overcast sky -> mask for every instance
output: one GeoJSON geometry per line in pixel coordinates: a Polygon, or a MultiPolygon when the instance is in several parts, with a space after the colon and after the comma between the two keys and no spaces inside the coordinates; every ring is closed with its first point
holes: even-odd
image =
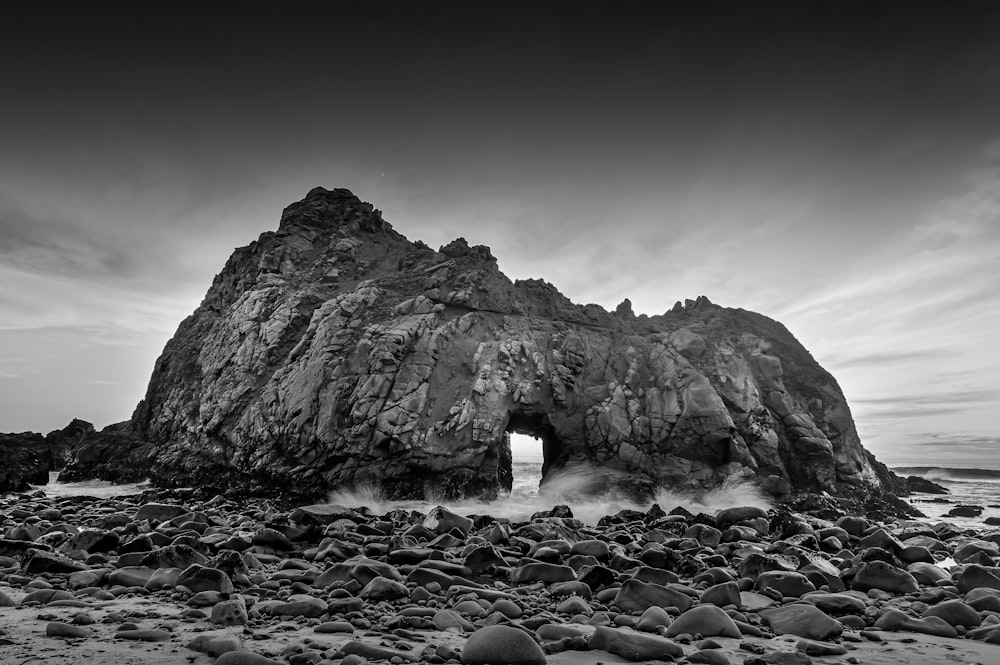
{"type": "Polygon", "coordinates": [[[508,277],[543,277],[578,303],[594,302],[611,309],[628,297],[637,313],[661,314],[679,300],[705,295],[718,304],[754,310],[782,321],[842,385],[866,446],[886,462],[1000,463],[1000,4],[949,3],[678,3],[526,4],[463,5],[367,3],[367,12],[332,3],[325,10],[277,5],[258,15],[235,5],[223,16],[164,4],[162,16],[106,3],[4,21],[0,42],[0,431],[50,431],[79,416],[100,426],[126,419],[143,394],[155,359],[181,319],[194,309],[233,249],[276,227],[281,209],[315,186],[346,187],[379,208],[400,233],[438,247],[459,236],[491,247],[508,277]]]}

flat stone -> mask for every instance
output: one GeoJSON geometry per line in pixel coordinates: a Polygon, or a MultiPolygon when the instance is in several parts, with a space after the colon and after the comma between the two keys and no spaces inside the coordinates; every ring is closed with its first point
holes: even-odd
{"type": "Polygon", "coordinates": [[[169,640],[171,636],[171,632],[157,629],[135,629],[133,630],[124,630],[116,632],[113,636],[117,639],[150,642],[157,642],[169,640]]]}
{"type": "Polygon", "coordinates": [[[643,611],[651,606],[668,607],[676,607],[682,612],[687,610],[693,605],[693,600],[685,594],[661,585],[646,583],[632,579],[625,581],[611,603],[626,612],[643,611]]]}
{"type": "Polygon", "coordinates": [[[523,584],[538,581],[550,584],[577,580],[576,572],[569,566],[538,562],[526,564],[515,568],[511,576],[511,581],[516,584],[523,584]]]}
{"type": "Polygon", "coordinates": [[[904,570],[883,561],[872,561],[861,564],[855,574],[852,584],[852,588],[863,591],[877,589],[897,594],[913,593],[919,591],[919,585],[913,575],[904,570]]]}
{"type": "Polygon", "coordinates": [[[57,621],[46,624],[46,635],[50,637],[81,638],[88,637],[95,633],[92,629],[57,621]]]}
{"type": "Polygon", "coordinates": [[[267,658],[258,654],[247,651],[229,651],[219,656],[213,665],[286,665],[280,661],[267,658]]]}
{"type": "Polygon", "coordinates": [[[603,650],[631,661],[671,660],[683,657],[684,653],[682,647],[668,638],[641,633],[625,628],[613,628],[605,626],[598,626],[589,641],[590,648],[603,650]]]}
{"type": "Polygon", "coordinates": [[[800,602],[764,610],[760,612],[762,618],[777,635],[790,634],[814,640],[826,640],[841,635],[844,626],[838,621],[829,616],[812,604],[800,602]]]}

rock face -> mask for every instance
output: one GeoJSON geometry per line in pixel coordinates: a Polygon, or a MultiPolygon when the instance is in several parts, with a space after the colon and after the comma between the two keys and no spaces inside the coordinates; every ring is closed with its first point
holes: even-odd
{"type": "Polygon", "coordinates": [[[153,446],[151,473],[155,483],[289,488],[318,497],[334,489],[376,484],[387,498],[494,496],[512,487],[509,431],[531,434],[543,441],[545,479],[562,470],[583,467],[594,473],[597,487],[616,487],[640,495],[658,486],[707,488],[733,475],[757,478],[776,493],[793,487],[842,494],[891,486],[891,475],[862,448],[846,401],[836,382],[781,324],[756,313],[716,306],[704,298],[676,305],[662,316],[635,316],[627,299],[612,314],[597,305],[576,305],[540,279],[512,282],[500,272],[489,249],[458,239],[436,251],[397,233],[374,208],[346,190],[317,188],[283,212],[279,229],[234,252],[195,312],[185,319],[158,359],[146,395],[131,420],[135,433],[153,446]]]}

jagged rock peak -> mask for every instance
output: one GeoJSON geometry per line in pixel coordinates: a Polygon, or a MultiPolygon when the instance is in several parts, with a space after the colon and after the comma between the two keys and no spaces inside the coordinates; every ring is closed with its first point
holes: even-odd
{"type": "Polygon", "coordinates": [[[597,489],[611,487],[647,495],[657,487],[708,488],[734,475],[754,479],[776,494],[795,488],[850,494],[892,486],[888,472],[864,451],[840,387],[781,324],[757,313],[717,306],[702,295],[658,316],[635,316],[628,298],[612,314],[597,305],[577,305],[544,280],[509,281],[488,248],[459,238],[436,250],[396,233],[377,210],[345,189],[316,189],[284,210],[279,229],[234,252],[197,310],[182,323],[157,362],[146,395],[131,420],[136,435],[151,444],[152,475],[158,483],[289,488],[314,496],[360,484],[377,484],[387,497],[495,496],[512,486],[509,432],[529,433],[543,440],[543,475],[582,466],[592,470],[597,489]]]}
{"type": "Polygon", "coordinates": [[[441,247],[438,252],[450,258],[458,258],[468,256],[477,259],[495,262],[496,260],[488,246],[480,245],[470,246],[464,237],[460,237],[441,247]]]}
{"type": "Polygon", "coordinates": [[[301,200],[286,207],[282,214],[279,231],[285,231],[292,226],[320,228],[343,225],[358,230],[370,232],[391,230],[391,226],[383,220],[381,211],[374,208],[372,204],[362,201],[347,188],[337,188],[330,190],[320,187],[315,187],[301,200]]]}

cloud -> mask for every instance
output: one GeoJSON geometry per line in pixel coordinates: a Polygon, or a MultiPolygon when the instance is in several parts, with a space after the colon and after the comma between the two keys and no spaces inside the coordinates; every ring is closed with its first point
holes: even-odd
{"type": "MultiPolygon", "coordinates": [[[[37,374],[38,370],[34,368],[34,364],[39,360],[45,360],[40,357],[20,356],[22,357],[8,357],[0,358],[0,378],[12,380],[13,379],[19,379],[33,374],[37,374]]],[[[10,340],[3,340],[9,343],[10,340]]]]}
{"type": "Polygon", "coordinates": [[[947,391],[940,394],[929,394],[925,393],[914,395],[859,399],[854,403],[875,405],[890,404],[935,405],[944,403],[951,404],[958,404],[988,402],[1000,399],[1000,389],[996,388],[973,390],[959,390],[949,387],[947,391]]]}
{"type": "Polygon", "coordinates": [[[876,366],[890,366],[905,365],[916,362],[925,362],[931,360],[938,360],[956,356],[960,354],[960,350],[953,348],[938,347],[908,351],[904,350],[895,350],[875,351],[842,357],[833,356],[829,358],[825,364],[828,370],[841,370],[857,368],[869,369],[876,366]]]}

